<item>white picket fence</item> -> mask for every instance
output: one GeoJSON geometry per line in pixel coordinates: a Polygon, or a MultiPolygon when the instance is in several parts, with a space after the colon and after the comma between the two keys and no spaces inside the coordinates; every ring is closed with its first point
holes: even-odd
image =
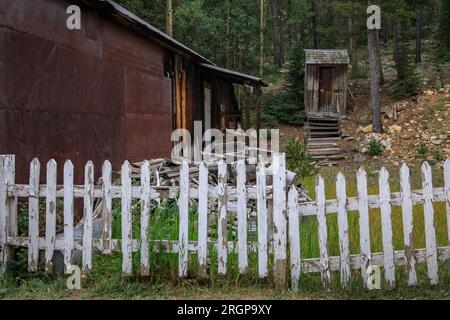
{"type": "Polygon", "coordinates": [[[244,274],[249,268],[248,252],[258,252],[258,273],[261,279],[269,275],[269,253],[274,255],[273,273],[277,284],[284,285],[288,267],[293,291],[297,291],[301,273],[320,273],[324,288],[330,288],[331,272],[339,270],[342,287],[348,286],[352,269],[359,269],[366,287],[369,274],[368,269],[377,266],[384,268],[385,288],[395,287],[395,268],[399,265],[405,265],[408,285],[417,284],[416,264],[426,262],[430,284],[438,284],[438,261],[450,260],[450,245],[437,248],[434,221],[434,202],[446,202],[446,212],[449,240],[450,236],[450,160],[446,161],[444,169],[445,188],[433,188],[431,167],[426,163],[422,166],[423,190],[411,191],[409,167],[405,164],[400,169],[401,192],[390,193],[388,170],[382,168],[379,177],[379,195],[368,195],[367,174],[362,168],[357,173],[358,197],[347,197],[345,176],[339,172],[336,181],[337,200],[326,200],[324,179],[318,175],[316,186],[316,202],[299,202],[297,188],[286,189],[285,154],[274,154],[272,160],[273,186],[266,186],[267,169],[261,163],[257,169],[257,185],[246,185],[246,167],[243,161],[238,163],[236,185],[228,185],[227,180],[227,165],[222,161],[218,166],[218,187],[208,186],[208,168],[200,163],[198,187],[189,186],[189,167],[185,162],[180,168],[180,187],[159,187],[150,185],[150,162],[144,161],[141,168],[140,186],[132,186],[131,165],[126,161],[121,168],[121,185],[113,185],[111,164],[107,160],[102,167],[102,185],[94,185],[94,165],[89,161],[85,167],[85,185],[74,185],[74,168],[70,160],[64,164],[64,185],[57,185],[57,164],[53,159],[47,163],[46,184],[40,184],[40,163],[36,158],[30,164],[30,184],[15,184],[15,155],[0,155],[0,275],[5,272],[14,247],[28,247],[28,268],[31,273],[38,270],[39,250],[45,250],[45,270],[52,273],[52,260],[55,249],[63,252],[66,271],[74,262],[74,249],[82,250],[82,272],[89,272],[92,267],[93,248],[99,248],[105,255],[117,250],[122,252],[122,271],[124,276],[132,275],[132,252],[140,252],[140,272],[143,277],[150,274],[150,251],[156,249],[179,254],[179,277],[188,276],[188,262],[189,252],[198,252],[199,274],[207,275],[208,246],[214,245],[217,251],[217,270],[219,275],[227,274],[227,255],[231,252],[237,252],[240,273],[244,274]],[[152,201],[163,198],[177,199],[179,210],[179,240],[152,240],[158,244],[152,246],[148,236],[152,201]],[[302,259],[300,249],[300,217],[317,216],[320,253],[320,258],[302,259]],[[369,211],[373,207],[381,210],[383,253],[371,253],[369,221],[369,211]],[[415,249],[413,242],[413,205],[424,204],[424,213],[426,249],[415,249]],[[392,206],[402,206],[404,250],[393,251],[391,212],[392,206]],[[337,212],[340,256],[329,257],[326,216],[337,212]],[[360,254],[350,255],[348,217],[348,211],[359,211],[360,254]],[[28,199],[29,228],[28,237],[18,237],[17,201],[19,197],[28,199]],[[247,241],[247,202],[250,198],[257,201],[257,242],[247,241]],[[84,230],[82,238],[74,238],[74,198],[84,198],[84,230]],[[218,236],[216,241],[208,240],[208,224],[209,202],[217,199],[218,225],[218,236]],[[121,199],[121,240],[112,239],[112,201],[115,197],[121,199]],[[198,201],[198,241],[189,241],[189,206],[191,200],[198,201]],[[94,202],[95,198],[101,198],[103,202],[101,221],[103,228],[102,239],[93,238],[93,224],[94,202]],[[134,239],[132,232],[132,199],[139,199],[141,204],[140,227],[140,239],[134,239]],[[238,222],[237,243],[227,240],[227,216],[230,210],[236,211],[238,222]],[[56,236],[57,198],[63,198],[64,230],[63,239],[56,236]],[[39,235],[39,198],[46,198],[45,237],[39,235]],[[269,228],[273,223],[273,236],[268,238],[269,228]]]}

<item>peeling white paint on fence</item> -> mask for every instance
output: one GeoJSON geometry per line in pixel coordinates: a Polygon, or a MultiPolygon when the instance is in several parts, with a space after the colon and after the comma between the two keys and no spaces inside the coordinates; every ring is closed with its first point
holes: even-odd
{"type": "Polygon", "coordinates": [[[450,158],[445,161],[444,167],[444,171],[445,191],[446,213],[447,220],[448,236],[448,244],[450,247],[450,158]]]}
{"type": "Polygon", "coordinates": [[[33,159],[30,166],[30,185],[29,208],[29,225],[28,232],[29,236],[28,249],[28,271],[31,272],[37,271],[39,260],[39,247],[38,243],[39,239],[39,194],[40,172],[40,163],[38,159],[33,159]]]}
{"type": "Polygon", "coordinates": [[[427,257],[427,262],[428,276],[430,280],[430,283],[434,285],[438,283],[438,268],[437,261],[436,240],[436,236],[434,224],[433,190],[432,183],[432,172],[431,168],[428,163],[425,162],[422,166],[422,182],[423,186],[424,208],[425,233],[427,257]]]}
{"type": "Polygon", "coordinates": [[[359,217],[360,237],[361,263],[361,275],[363,279],[365,286],[367,286],[368,275],[368,271],[367,271],[371,264],[371,251],[370,240],[369,217],[369,213],[367,183],[367,176],[366,171],[362,168],[360,168],[357,173],[358,206],[359,217]]]}
{"type": "Polygon", "coordinates": [[[227,268],[227,167],[226,162],[222,161],[218,165],[218,183],[217,187],[218,201],[218,210],[219,214],[218,223],[218,245],[217,249],[218,255],[218,275],[225,275],[227,268]]]}
{"type": "Polygon", "coordinates": [[[244,160],[240,160],[237,164],[237,193],[238,197],[237,202],[238,233],[238,258],[239,270],[242,275],[247,271],[248,263],[247,240],[247,217],[246,176],[246,168],[244,160]]]}
{"type": "Polygon", "coordinates": [[[275,280],[277,284],[281,284],[285,282],[286,256],[286,242],[287,238],[286,231],[287,227],[286,212],[286,180],[285,159],[284,155],[276,153],[273,157],[272,167],[273,171],[273,218],[274,232],[273,236],[275,271],[275,280]]]}
{"type": "Polygon", "coordinates": [[[189,168],[187,163],[183,162],[181,166],[180,175],[180,194],[178,202],[179,210],[179,248],[180,246],[179,255],[179,277],[186,277],[188,270],[188,232],[189,200],[189,168]]]}
{"type": "Polygon", "coordinates": [[[328,244],[327,233],[327,225],[325,211],[325,185],[323,177],[319,175],[316,181],[316,206],[317,210],[318,230],[321,272],[322,284],[327,291],[330,287],[331,283],[331,276],[329,266],[328,244]]]}
{"type": "Polygon", "coordinates": [[[150,164],[146,159],[141,166],[141,185],[142,189],[141,206],[140,234],[141,238],[141,249],[140,256],[141,276],[149,276],[150,272],[149,261],[149,240],[148,242],[150,220],[151,202],[150,179],[150,164]]]}
{"type": "Polygon", "coordinates": [[[112,227],[112,200],[111,196],[112,178],[112,167],[110,161],[106,160],[103,164],[102,169],[102,191],[103,199],[101,220],[102,218],[102,226],[103,232],[102,236],[103,242],[103,252],[106,256],[111,254],[112,227]]]}
{"type": "Polygon", "coordinates": [[[391,212],[390,197],[389,174],[387,170],[383,167],[380,172],[379,180],[380,200],[381,217],[382,233],[382,237],[384,257],[384,264],[385,286],[386,289],[390,289],[395,287],[395,275],[394,252],[393,244],[392,240],[393,236],[392,231],[392,225],[391,212]]]}
{"type": "Polygon", "coordinates": [[[131,166],[127,160],[122,166],[121,171],[122,188],[123,194],[122,201],[121,206],[122,204],[122,226],[121,224],[122,232],[122,274],[125,276],[132,276],[132,219],[131,196],[131,166]]]}
{"type": "Polygon", "coordinates": [[[298,285],[300,277],[301,271],[301,255],[300,238],[299,223],[298,200],[299,197],[298,192],[294,186],[292,186],[289,192],[288,197],[288,214],[289,232],[290,254],[291,285],[293,292],[298,292],[298,285]]]}
{"type": "Polygon", "coordinates": [[[53,272],[52,260],[54,252],[55,243],[56,237],[56,196],[57,174],[57,165],[56,161],[52,159],[47,164],[47,180],[46,213],[46,224],[45,222],[46,230],[46,239],[45,262],[45,271],[49,273],[53,272]]]}
{"type": "Polygon", "coordinates": [[[417,284],[417,278],[415,265],[416,263],[416,259],[414,253],[414,243],[413,220],[413,209],[411,197],[410,175],[410,171],[408,166],[404,163],[403,163],[400,170],[400,180],[402,196],[402,207],[403,229],[403,235],[405,251],[406,266],[407,278],[408,285],[412,286],[417,284]]]}
{"type": "Polygon", "coordinates": [[[83,240],[82,265],[82,271],[86,273],[92,269],[92,248],[93,218],[93,213],[94,197],[93,193],[94,187],[94,165],[90,160],[85,167],[85,179],[84,202],[84,213],[83,217],[84,221],[83,240]]]}
{"type": "Polygon", "coordinates": [[[199,272],[202,277],[207,277],[207,253],[208,219],[208,170],[204,161],[199,165],[199,196],[200,194],[198,205],[198,250],[199,272]]]}
{"type": "Polygon", "coordinates": [[[260,278],[265,278],[268,274],[268,268],[267,264],[268,256],[267,250],[268,250],[267,242],[268,238],[268,226],[267,207],[266,184],[266,179],[265,168],[263,163],[259,163],[259,165],[257,168],[256,178],[257,188],[257,221],[258,243],[258,273],[260,278]]]}
{"type": "Polygon", "coordinates": [[[246,185],[246,166],[241,160],[236,167],[236,183],[228,183],[227,166],[223,161],[218,164],[218,186],[213,188],[208,185],[208,169],[204,163],[200,163],[198,187],[190,185],[188,164],[183,163],[180,168],[180,185],[171,187],[150,184],[152,174],[148,160],[143,162],[141,168],[140,184],[132,185],[130,164],[126,162],[122,165],[120,186],[112,184],[112,166],[107,160],[103,165],[101,185],[94,184],[94,167],[91,161],[85,165],[85,185],[74,185],[73,166],[69,160],[64,163],[64,185],[57,185],[57,164],[53,159],[47,163],[47,178],[45,184],[39,184],[40,166],[38,159],[31,161],[29,185],[15,184],[13,155],[0,155],[0,276],[4,273],[10,260],[13,247],[28,247],[28,271],[38,271],[39,250],[45,250],[45,271],[52,272],[53,251],[63,251],[65,270],[73,263],[74,250],[82,250],[82,270],[87,273],[92,267],[92,255],[98,250],[104,254],[122,252],[122,272],[124,276],[133,276],[132,257],[134,251],[140,258],[140,272],[142,276],[149,276],[151,251],[179,254],[179,277],[188,276],[189,253],[198,252],[199,276],[207,277],[209,250],[217,250],[217,273],[224,276],[227,272],[227,258],[230,253],[237,254],[239,271],[243,274],[249,269],[249,252],[256,252],[258,256],[258,276],[264,279],[269,273],[268,261],[274,261],[273,272],[276,285],[286,285],[286,274],[290,274],[290,281],[293,291],[298,291],[301,273],[321,273],[324,288],[331,288],[331,272],[340,271],[341,287],[348,287],[353,270],[360,270],[366,285],[368,275],[366,271],[370,266],[384,267],[385,288],[393,288],[396,283],[395,272],[397,266],[405,266],[408,285],[417,285],[416,264],[427,264],[428,276],[431,284],[438,284],[438,261],[450,260],[450,245],[437,248],[434,224],[434,203],[446,201],[446,221],[450,221],[450,160],[445,161],[444,170],[445,187],[433,188],[431,168],[426,162],[422,167],[423,190],[411,191],[409,167],[404,163],[400,170],[401,192],[390,192],[388,171],[382,167],[379,177],[379,195],[368,195],[366,171],[361,168],[357,173],[358,197],[346,197],[346,179],[341,172],[336,176],[336,200],[326,200],[324,179],[319,175],[316,184],[316,201],[300,203],[297,189],[287,185],[284,154],[274,154],[271,168],[259,162],[256,172],[256,185],[246,185]],[[176,199],[179,211],[179,238],[175,240],[150,240],[151,209],[153,205],[158,206],[161,199],[176,199]],[[301,258],[301,217],[316,216],[320,257],[316,258],[301,258]],[[9,218],[15,219],[17,197],[28,198],[29,214],[28,237],[19,237],[15,229],[15,222],[8,226],[9,218]],[[372,253],[370,247],[369,209],[380,208],[383,252],[372,253]],[[416,231],[413,221],[413,206],[423,203],[424,213],[426,248],[414,249],[413,235],[416,231]],[[393,251],[392,206],[402,206],[404,250],[393,251]],[[348,211],[359,211],[360,253],[350,254],[349,222],[348,211]],[[339,242],[339,256],[329,256],[327,216],[331,214],[337,214],[339,242]],[[112,199],[121,199],[121,239],[112,239],[112,199]],[[74,199],[82,197],[84,202],[83,235],[74,235],[74,199]],[[256,201],[257,241],[248,240],[248,201],[256,201]],[[228,214],[231,209],[237,213],[237,239],[228,239],[228,214]],[[45,235],[39,236],[39,199],[46,199],[45,215],[45,235]],[[208,207],[217,202],[217,233],[208,234],[208,216],[216,208],[208,207]],[[94,218],[101,218],[103,235],[93,238],[94,199],[100,199],[94,218]],[[56,236],[56,217],[59,213],[64,215],[63,235],[56,236]],[[133,211],[141,216],[134,224],[140,228],[140,236],[134,239],[132,233],[133,211]],[[198,201],[198,221],[188,224],[192,214],[191,205],[198,201]],[[198,226],[198,240],[189,240],[190,225],[198,226]],[[273,202],[273,221],[269,221],[268,201],[273,202]],[[56,201],[59,197],[63,199],[63,212],[58,212],[56,201]],[[270,230],[269,225],[273,222],[273,247],[268,241],[270,230]],[[272,174],[273,185],[266,186],[266,175],[272,174]],[[139,200],[140,206],[132,207],[132,199],[139,200]],[[288,244],[290,261],[286,266],[288,244]],[[290,190],[286,199],[287,186],[290,190]]]}
{"type": "Polygon", "coordinates": [[[74,204],[73,199],[74,177],[74,167],[71,161],[67,160],[64,166],[64,233],[64,270],[66,274],[74,262],[74,204]]]}
{"type": "Polygon", "coordinates": [[[338,204],[338,223],[339,245],[341,261],[341,267],[340,271],[341,281],[341,286],[344,288],[348,287],[351,275],[350,266],[350,259],[349,238],[348,215],[347,209],[346,207],[347,203],[346,188],[346,182],[345,177],[340,171],[337,176],[336,183],[336,192],[338,204]]]}

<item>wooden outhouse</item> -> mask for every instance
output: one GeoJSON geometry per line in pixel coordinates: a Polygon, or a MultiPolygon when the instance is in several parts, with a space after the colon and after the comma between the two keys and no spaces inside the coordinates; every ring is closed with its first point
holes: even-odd
{"type": "Polygon", "coordinates": [[[304,95],[305,109],[308,115],[333,116],[341,116],[346,114],[347,84],[347,74],[349,61],[349,57],[346,50],[315,50],[307,49],[305,52],[305,93],[304,95]]]}

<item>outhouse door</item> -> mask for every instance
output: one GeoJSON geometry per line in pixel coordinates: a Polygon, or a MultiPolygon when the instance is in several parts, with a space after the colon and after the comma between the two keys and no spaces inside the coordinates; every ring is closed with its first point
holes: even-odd
{"type": "Polygon", "coordinates": [[[332,106],[333,86],[333,67],[321,67],[320,70],[319,94],[319,112],[336,113],[336,110],[333,110],[332,106]]]}

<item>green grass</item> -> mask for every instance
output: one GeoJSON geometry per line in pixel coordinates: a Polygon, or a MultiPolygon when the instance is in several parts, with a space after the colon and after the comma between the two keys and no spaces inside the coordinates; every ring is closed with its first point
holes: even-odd
{"type": "MultiPolygon", "coordinates": [[[[407,287],[404,266],[397,266],[397,287],[391,291],[380,290],[370,291],[363,289],[359,271],[353,271],[349,290],[340,289],[339,272],[332,272],[332,290],[326,293],[322,288],[319,274],[303,274],[300,281],[300,293],[295,294],[286,289],[275,289],[271,273],[267,279],[259,279],[257,272],[257,253],[249,253],[249,269],[246,275],[239,275],[237,259],[236,254],[228,254],[228,271],[226,276],[217,276],[217,254],[211,247],[209,251],[211,262],[209,280],[200,279],[197,274],[198,266],[196,253],[189,254],[188,279],[178,279],[178,254],[172,254],[152,252],[150,259],[151,276],[147,278],[139,277],[139,253],[133,253],[133,269],[135,273],[131,278],[123,278],[121,274],[121,253],[114,253],[111,257],[95,254],[92,272],[83,279],[83,289],[79,291],[68,291],[65,285],[66,277],[43,274],[30,274],[26,272],[26,249],[21,250],[17,257],[13,272],[0,279],[0,298],[7,299],[172,299],[186,298],[201,299],[219,298],[280,299],[324,299],[383,299],[450,298],[450,262],[441,263],[439,267],[440,285],[432,287],[428,283],[427,278],[426,265],[417,265],[419,285],[415,287],[407,287]]],[[[178,236],[178,213],[176,203],[167,203],[151,213],[150,239],[165,239],[176,240],[178,236]]],[[[301,219],[301,255],[303,259],[319,257],[317,222],[314,216],[301,219]]],[[[448,245],[447,228],[444,203],[435,203],[435,222],[438,247],[448,245]]],[[[381,221],[379,209],[370,211],[371,248],[373,252],[382,252],[381,221]]],[[[414,206],[414,244],[416,248],[425,248],[423,209],[421,205],[414,206]]],[[[327,215],[329,255],[339,256],[339,244],[336,214],[327,215]]],[[[402,216],[400,207],[393,207],[392,216],[394,249],[403,250],[402,216]]],[[[357,212],[349,212],[349,233],[351,254],[359,254],[359,222],[357,212]]],[[[324,168],[320,171],[326,182],[326,199],[335,199],[335,183],[336,169],[324,168]]],[[[368,176],[369,194],[378,194],[378,166],[368,167],[368,176]]],[[[120,200],[113,203],[113,238],[120,238],[120,200]]],[[[356,175],[353,169],[346,169],[344,173],[347,179],[347,193],[349,197],[356,196],[356,175]]],[[[197,208],[191,207],[190,214],[189,240],[197,240],[197,208]]],[[[136,200],[133,204],[133,237],[139,239],[139,204],[136,200]]],[[[412,190],[421,189],[420,173],[417,168],[412,168],[412,190]]],[[[315,177],[302,178],[303,184],[314,198],[315,177]]],[[[391,192],[399,191],[398,173],[392,171],[391,192]]],[[[436,187],[443,185],[441,170],[434,170],[434,183],[436,187]]],[[[228,235],[230,240],[237,240],[230,227],[228,235]]],[[[217,238],[217,229],[214,225],[211,237],[217,238]]],[[[249,241],[256,240],[256,234],[249,234],[249,241]]],[[[269,267],[274,262],[270,256],[269,267]]]]}

